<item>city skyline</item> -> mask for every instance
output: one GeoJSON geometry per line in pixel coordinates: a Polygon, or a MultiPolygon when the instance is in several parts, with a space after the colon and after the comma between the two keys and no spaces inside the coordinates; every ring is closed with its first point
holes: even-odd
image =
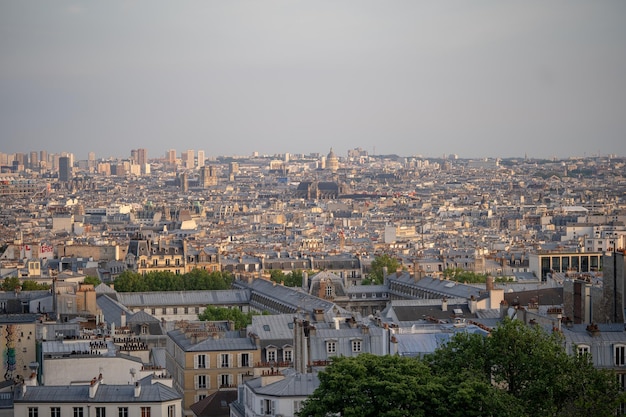
{"type": "Polygon", "coordinates": [[[255,4],[238,1],[223,3],[112,2],[108,3],[40,2],[3,4],[0,15],[0,52],[6,58],[0,72],[0,132],[2,152],[11,153],[55,149],[73,152],[83,160],[91,150],[99,157],[125,157],[135,148],[148,148],[149,158],[162,157],[169,148],[204,150],[206,156],[229,155],[327,153],[331,147],[339,157],[359,146],[370,154],[435,157],[457,153],[462,158],[508,157],[561,158],[612,154],[626,156],[626,80],[624,3],[547,3],[536,1],[509,4],[498,2],[428,4],[417,2],[398,2],[393,5],[367,1],[292,3],[270,1],[255,4]]]}

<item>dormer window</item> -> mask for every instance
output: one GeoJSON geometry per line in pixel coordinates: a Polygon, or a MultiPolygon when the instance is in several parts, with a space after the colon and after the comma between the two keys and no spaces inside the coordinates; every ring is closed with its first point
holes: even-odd
{"type": "Polygon", "coordinates": [[[614,362],[615,366],[625,366],[626,364],[626,345],[618,344],[619,345],[614,345],[614,362]]]}

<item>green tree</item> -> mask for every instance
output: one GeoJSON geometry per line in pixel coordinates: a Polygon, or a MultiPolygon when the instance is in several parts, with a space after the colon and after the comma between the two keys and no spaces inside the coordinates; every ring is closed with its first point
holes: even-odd
{"type": "Polygon", "coordinates": [[[234,322],[235,329],[245,329],[247,325],[251,324],[253,314],[252,312],[244,313],[236,308],[230,308],[207,306],[205,310],[198,315],[199,320],[206,321],[219,321],[228,320],[234,322]]]}
{"type": "Polygon", "coordinates": [[[563,346],[562,335],[558,332],[548,333],[538,326],[528,326],[519,321],[506,318],[488,337],[477,334],[460,333],[426,358],[434,373],[449,380],[452,385],[461,384],[468,375],[484,383],[490,383],[515,398],[524,415],[559,416],[591,415],[598,416],[612,416],[620,398],[615,376],[608,372],[595,369],[586,357],[569,356],[563,346]]]}
{"type": "Polygon", "coordinates": [[[32,291],[43,290],[47,290],[51,287],[48,284],[38,283],[32,280],[26,280],[22,282],[22,286],[21,287],[22,291],[32,291]]]}
{"type": "Polygon", "coordinates": [[[2,284],[2,287],[1,287],[3,291],[14,291],[18,289],[21,289],[21,283],[18,277],[7,277],[2,284]]]}
{"type": "Polygon", "coordinates": [[[303,271],[299,270],[292,271],[286,274],[279,270],[270,270],[270,280],[279,284],[282,284],[288,287],[302,287],[303,271]]]}
{"type": "Polygon", "coordinates": [[[83,281],[83,283],[88,284],[90,284],[96,287],[101,283],[100,279],[94,276],[87,276],[83,281]]]}
{"type": "Polygon", "coordinates": [[[420,361],[412,358],[386,355],[381,357],[370,354],[362,354],[355,357],[337,357],[323,372],[319,373],[320,385],[304,404],[298,416],[316,416],[340,415],[344,417],[389,416],[397,417],[406,416],[433,416],[441,397],[447,389],[440,379],[433,378],[428,367],[420,361]]]}
{"type": "Polygon", "coordinates": [[[392,273],[402,266],[400,262],[396,259],[387,254],[376,256],[371,265],[371,269],[366,279],[361,282],[365,285],[373,284],[375,285],[379,285],[384,283],[384,268],[387,268],[388,273],[392,273]]]}
{"type": "Polygon", "coordinates": [[[486,283],[486,274],[482,274],[469,271],[456,267],[458,268],[448,268],[443,271],[443,274],[445,278],[458,282],[477,283],[486,283]]]}
{"type": "Polygon", "coordinates": [[[210,273],[204,270],[195,269],[186,274],[178,275],[168,271],[154,271],[142,275],[132,271],[125,271],[119,275],[114,284],[116,290],[120,292],[172,291],[215,290],[224,290],[230,288],[233,280],[232,275],[227,272],[214,271],[210,273]]]}

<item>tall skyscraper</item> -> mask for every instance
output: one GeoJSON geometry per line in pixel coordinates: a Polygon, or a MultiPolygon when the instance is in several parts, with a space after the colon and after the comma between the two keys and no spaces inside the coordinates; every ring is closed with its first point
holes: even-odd
{"type": "Polygon", "coordinates": [[[30,168],[34,170],[38,170],[39,168],[39,153],[35,151],[31,151],[33,152],[30,152],[29,164],[30,168]]]}
{"type": "Polygon", "coordinates": [[[166,160],[168,164],[173,165],[176,163],[176,150],[174,149],[169,149],[166,153],[166,160]]]}
{"type": "Polygon", "coordinates": [[[88,166],[90,169],[96,167],[96,157],[95,152],[89,152],[88,155],[88,166]]]}
{"type": "Polygon", "coordinates": [[[138,150],[137,148],[137,158],[136,160],[137,164],[143,167],[144,166],[148,163],[147,149],[143,148],[139,148],[138,150]]]}
{"type": "Polygon", "coordinates": [[[63,156],[59,158],[59,182],[69,182],[72,178],[72,171],[71,158],[67,156],[63,156]]]}
{"type": "Polygon", "coordinates": [[[205,154],[204,150],[198,150],[197,155],[197,167],[203,167],[205,164],[205,154]]]}
{"type": "Polygon", "coordinates": [[[195,154],[194,150],[187,150],[186,152],[182,152],[181,155],[182,163],[185,168],[190,169],[194,167],[195,163],[195,154]]]}

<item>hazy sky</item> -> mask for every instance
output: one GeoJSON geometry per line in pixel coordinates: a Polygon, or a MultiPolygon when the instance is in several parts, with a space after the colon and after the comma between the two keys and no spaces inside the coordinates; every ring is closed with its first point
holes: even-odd
{"type": "Polygon", "coordinates": [[[326,154],[332,146],[340,157],[349,149],[360,147],[371,153],[434,156],[454,153],[462,157],[564,157],[614,153],[626,157],[626,1],[605,1],[385,1],[381,0],[237,1],[4,1],[0,2],[0,152],[70,151],[83,160],[91,149],[100,157],[129,155],[132,148],[147,147],[150,157],[161,156],[168,150],[204,149],[207,156],[318,152],[326,154]]]}

